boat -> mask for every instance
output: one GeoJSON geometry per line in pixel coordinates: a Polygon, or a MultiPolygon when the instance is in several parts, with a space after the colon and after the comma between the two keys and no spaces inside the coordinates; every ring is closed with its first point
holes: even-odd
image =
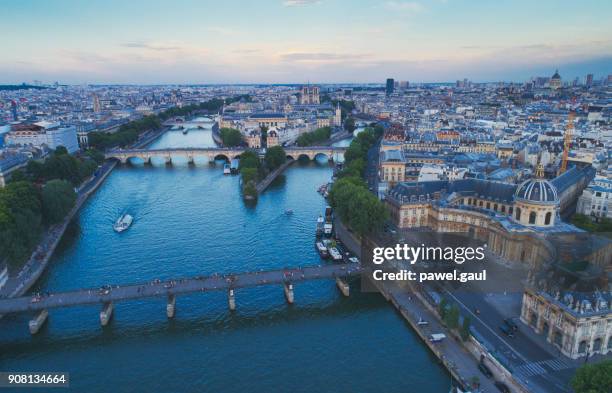
{"type": "Polygon", "coordinates": [[[333,231],[333,226],[332,221],[333,223],[332,208],[329,206],[327,206],[325,212],[325,222],[323,227],[323,231],[325,235],[331,235],[333,231]]]}
{"type": "Polygon", "coordinates": [[[124,231],[128,229],[131,225],[133,221],[133,217],[131,215],[127,214],[123,214],[115,223],[113,226],[114,230],[119,233],[124,231]]]}
{"type": "Polygon", "coordinates": [[[223,174],[231,174],[231,168],[229,164],[227,163],[225,163],[223,169],[223,174]]]}
{"type": "Polygon", "coordinates": [[[317,218],[316,232],[316,236],[319,237],[323,234],[324,220],[322,215],[318,215],[320,216],[317,218]]]}
{"type": "Polygon", "coordinates": [[[286,215],[291,215],[293,214],[293,210],[291,209],[286,209],[285,212],[286,215]]]}
{"type": "Polygon", "coordinates": [[[231,161],[230,168],[231,174],[238,174],[239,172],[239,160],[237,159],[232,159],[231,161]]]}
{"type": "Polygon", "coordinates": [[[320,242],[316,242],[315,245],[320,256],[325,259],[329,257],[328,249],[327,248],[324,243],[319,241],[320,242]]]}
{"type": "Polygon", "coordinates": [[[187,135],[188,131],[188,128],[183,128],[183,132],[182,130],[183,135],[187,135]]]}
{"type": "Polygon", "coordinates": [[[343,260],[342,254],[339,251],[336,247],[331,247],[328,249],[331,257],[334,261],[339,261],[343,260]]]}
{"type": "Polygon", "coordinates": [[[332,234],[333,230],[333,224],[330,222],[326,222],[323,227],[323,232],[324,234],[329,236],[332,234]]]}

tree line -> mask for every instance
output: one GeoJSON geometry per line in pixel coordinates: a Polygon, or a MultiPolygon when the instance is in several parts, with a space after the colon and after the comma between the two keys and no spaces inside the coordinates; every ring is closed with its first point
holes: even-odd
{"type": "Polygon", "coordinates": [[[363,179],[365,172],[368,151],[382,135],[382,127],[368,127],[353,139],[345,154],[344,168],[338,175],[339,179],[334,183],[329,194],[329,202],[344,223],[354,230],[358,234],[362,236],[379,231],[389,218],[389,212],[383,203],[373,194],[369,191],[366,183],[363,179]]]}
{"type": "Polygon", "coordinates": [[[19,269],[28,258],[39,241],[45,227],[61,222],[75,205],[77,196],[74,187],[93,174],[97,167],[97,163],[90,157],[77,158],[69,154],[64,147],[59,148],[43,161],[30,161],[25,169],[14,173],[11,180],[4,188],[0,189],[0,259],[8,262],[11,269],[19,269]]]}
{"type": "Polygon", "coordinates": [[[217,112],[226,104],[238,101],[241,99],[250,100],[250,96],[244,95],[224,99],[215,98],[198,104],[192,104],[181,107],[173,107],[161,112],[156,115],[149,115],[137,120],[132,121],[119,127],[115,133],[97,131],[88,133],[89,144],[91,147],[102,151],[106,149],[119,146],[124,147],[132,144],[137,141],[140,135],[147,131],[160,129],[163,121],[176,116],[187,116],[197,111],[217,112]]]}
{"type": "Polygon", "coordinates": [[[328,141],[331,135],[331,127],[322,127],[310,132],[304,133],[299,136],[296,141],[297,145],[301,147],[316,145],[316,144],[328,141]]]}
{"type": "Polygon", "coordinates": [[[243,196],[247,199],[253,199],[257,198],[257,183],[265,178],[265,176],[285,163],[286,159],[286,153],[281,146],[274,146],[267,149],[264,158],[263,163],[256,152],[252,150],[247,150],[241,154],[240,159],[239,167],[242,183],[243,196]]]}

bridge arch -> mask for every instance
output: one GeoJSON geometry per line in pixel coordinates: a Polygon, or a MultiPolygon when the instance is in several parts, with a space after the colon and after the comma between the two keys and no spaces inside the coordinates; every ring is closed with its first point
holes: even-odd
{"type": "Polygon", "coordinates": [[[219,153],[214,156],[214,160],[223,160],[229,162],[231,161],[231,159],[227,154],[223,153],[219,153]]]}
{"type": "Polygon", "coordinates": [[[327,152],[317,152],[316,154],[315,152],[313,159],[315,160],[324,159],[328,161],[333,161],[333,155],[331,155],[327,152]]]}

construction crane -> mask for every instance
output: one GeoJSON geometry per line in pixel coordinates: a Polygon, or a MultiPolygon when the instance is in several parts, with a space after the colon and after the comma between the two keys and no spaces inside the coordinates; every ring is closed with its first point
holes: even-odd
{"type": "Polygon", "coordinates": [[[562,160],[561,165],[559,170],[559,174],[564,173],[567,169],[567,165],[569,152],[572,140],[573,129],[574,127],[573,123],[574,117],[574,111],[570,111],[568,118],[568,122],[565,130],[564,139],[564,146],[562,160]]]}

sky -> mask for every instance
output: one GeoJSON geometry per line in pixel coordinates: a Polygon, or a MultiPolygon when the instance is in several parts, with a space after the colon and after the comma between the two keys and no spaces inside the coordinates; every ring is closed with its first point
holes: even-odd
{"type": "Polygon", "coordinates": [[[533,76],[551,76],[557,68],[563,79],[584,78],[587,73],[594,73],[596,78],[612,74],[612,1],[484,0],[263,0],[256,1],[157,0],[0,0],[0,16],[3,32],[0,36],[0,84],[40,81],[72,84],[95,83],[174,84],[221,83],[382,83],[388,77],[415,82],[449,82],[465,78],[475,81],[524,81],[533,76]]]}

